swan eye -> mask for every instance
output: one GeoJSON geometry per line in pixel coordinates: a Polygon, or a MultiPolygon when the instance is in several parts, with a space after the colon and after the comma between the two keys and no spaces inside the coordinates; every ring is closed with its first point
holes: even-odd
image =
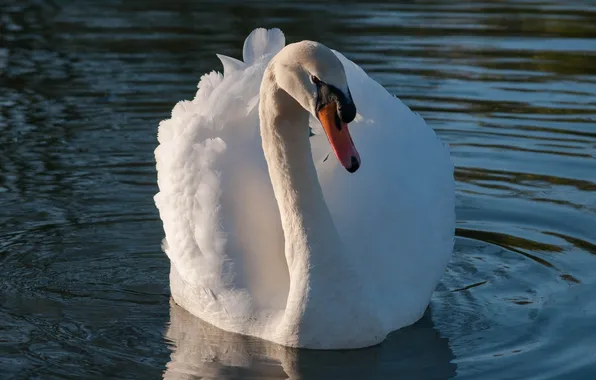
{"type": "Polygon", "coordinates": [[[320,79],[313,75],[312,77],[311,75],[311,80],[314,84],[319,85],[321,83],[320,79]]]}

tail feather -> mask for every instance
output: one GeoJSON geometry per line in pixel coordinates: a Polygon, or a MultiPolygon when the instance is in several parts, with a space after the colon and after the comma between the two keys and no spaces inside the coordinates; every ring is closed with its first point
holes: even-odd
{"type": "Polygon", "coordinates": [[[237,71],[242,70],[246,68],[246,64],[243,62],[231,57],[219,54],[217,56],[221,62],[223,67],[224,77],[228,77],[233,73],[237,71]]]}
{"type": "Polygon", "coordinates": [[[276,28],[272,29],[257,28],[251,32],[251,34],[246,38],[243,49],[243,59],[246,64],[249,65],[253,64],[256,60],[264,55],[278,53],[285,45],[285,37],[282,31],[276,28]]]}

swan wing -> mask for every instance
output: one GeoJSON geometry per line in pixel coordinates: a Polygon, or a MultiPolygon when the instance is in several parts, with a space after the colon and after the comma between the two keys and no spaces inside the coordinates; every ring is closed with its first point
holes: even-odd
{"type": "Polygon", "coordinates": [[[158,133],[159,144],[155,151],[159,190],[154,199],[164,226],[165,236],[163,247],[177,276],[176,281],[196,294],[186,294],[196,304],[193,311],[208,321],[225,320],[221,313],[248,318],[253,307],[260,302],[269,305],[283,303],[284,289],[288,283],[279,213],[269,178],[260,139],[258,119],[258,102],[260,85],[267,63],[285,44],[283,33],[279,29],[257,29],[248,36],[244,45],[243,61],[220,55],[225,74],[214,72],[202,76],[194,100],[180,102],[173,109],[171,118],[160,122],[158,133]]]}
{"type": "Polygon", "coordinates": [[[344,65],[350,89],[359,114],[357,119],[348,126],[362,160],[361,168],[352,175],[339,165],[323,135],[313,136],[313,155],[326,202],[342,239],[363,274],[362,280],[370,286],[376,308],[393,329],[415,322],[423,313],[452,253],[455,224],[455,208],[453,167],[448,147],[442,143],[423,119],[366,74],[362,69],[339,53],[335,52],[344,65]]]}

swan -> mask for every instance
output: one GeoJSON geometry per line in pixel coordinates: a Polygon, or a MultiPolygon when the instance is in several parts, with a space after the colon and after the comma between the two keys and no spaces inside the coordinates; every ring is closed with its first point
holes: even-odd
{"type": "Polygon", "coordinates": [[[153,197],[165,230],[162,248],[170,260],[170,287],[173,300],[193,315],[224,331],[252,336],[289,347],[323,349],[345,349],[366,347],[381,343],[388,334],[421,319],[453,251],[455,220],[455,186],[449,150],[421,118],[343,55],[311,40],[285,45],[285,35],[278,29],[255,29],[244,41],[242,61],[218,54],[224,73],[212,72],[201,77],[194,100],[176,103],[170,118],[159,123],[155,154],[159,192],[153,197]]]}

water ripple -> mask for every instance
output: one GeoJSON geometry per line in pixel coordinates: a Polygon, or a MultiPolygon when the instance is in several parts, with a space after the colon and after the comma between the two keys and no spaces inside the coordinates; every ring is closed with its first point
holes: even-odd
{"type": "Polygon", "coordinates": [[[596,133],[593,126],[596,119],[596,5],[588,2],[546,0],[449,2],[430,0],[400,3],[343,1],[184,1],[71,2],[9,0],[0,17],[3,44],[0,48],[0,219],[0,320],[0,371],[16,378],[148,378],[189,376],[301,378],[361,375],[368,378],[406,377],[457,378],[583,378],[596,371],[592,327],[595,314],[593,273],[596,269],[596,133]],[[423,321],[392,336],[385,346],[347,354],[314,355],[274,350],[265,344],[208,330],[168,303],[168,260],[160,250],[163,231],[151,197],[156,191],[153,151],[158,121],[167,118],[173,102],[193,96],[201,74],[221,66],[214,53],[240,57],[243,37],[256,26],[281,27],[289,40],[316,39],[340,51],[363,66],[378,81],[422,115],[450,147],[456,168],[458,229],[454,257],[423,321]]]}

